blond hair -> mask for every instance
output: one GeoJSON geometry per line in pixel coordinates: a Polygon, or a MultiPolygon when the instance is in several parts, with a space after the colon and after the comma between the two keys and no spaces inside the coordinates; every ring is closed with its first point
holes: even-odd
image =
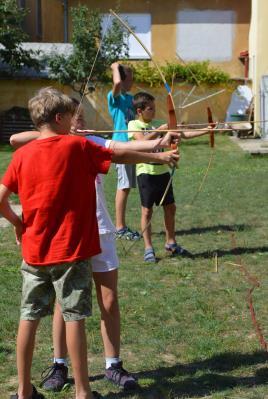
{"type": "Polygon", "coordinates": [[[68,96],[64,94],[52,87],[47,87],[39,90],[37,94],[33,98],[29,100],[28,106],[32,120],[36,127],[40,127],[45,124],[53,122],[57,113],[66,114],[64,113],[69,113],[73,114],[75,110],[75,106],[72,100],[68,96]]]}

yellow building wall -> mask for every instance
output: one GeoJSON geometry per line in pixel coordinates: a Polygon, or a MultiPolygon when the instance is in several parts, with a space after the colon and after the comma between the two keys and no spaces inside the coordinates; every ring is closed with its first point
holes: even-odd
{"type": "Polygon", "coordinates": [[[41,0],[41,26],[42,34],[40,38],[37,34],[37,13],[36,0],[26,0],[25,7],[28,12],[25,18],[24,29],[29,36],[29,42],[37,42],[41,41],[50,43],[51,42],[64,42],[64,23],[63,2],[58,0],[41,0]]]}
{"type": "Polygon", "coordinates": [[[1,92],[0,101],[0,113],[6,111],[15,106],[19,107],[28,108],[28,100],[35,95],[38,90],[43,87],[50,86],[57,88],[67,94],[71,92],[70,88],[66,86],[63,86],[54,82],[43,79],[30,80],[16,79],[0,79],[0,88],[1,92]]]}
{"type": "Polygon", "coordinates": [[[42,42],[48,43],[53,42],[64,42],[64,16],[63,12],[64,10],[63,5],[63,1],[47,0],[42,0],[42,42]]]}
{"type": "MultiPolygon", "coordinates": [[[[228,0],[217,2],[210,0],[204,0],[201,5],[200,0],[190,0],[186,1],[174,0],[168,0],[168,5],[159,0],[137,0],[134,2],[121,1],[119,12],[126,13],[150,13],[152,18],[152,52],[156,60],[161,63],[167,60],[172,61],[176,60],[176,13],[185,9],[208,10],[233,10],[236,16],[233,43],[233,57],[231,61],[223,62],[211,62],[211,64],[222,68],[233,77],[240,78],[244,76],[244,67],[238,57],[240,52],[248,49],[248,40],[251,10],[251,0],[243,0],[243,2],[228,0]]],[[[75,7],[82,3],[90,7],[97,8],[104,13],[108,13],[110,8],[117,9],[117,0],[108,0],[104,1],[94,0],[68,0],[69,7],[75,7]]],[[[70,36],[72,29],[70,12],[69,15],[69,28],[70,36]]]]}
{"type": "MultiPolygon", "coordinates": [[[[260,91],[261,77],[264,75],[268,75],[268,54],[267,47],[268,27],[267,23],[268,19],[268,4],[267,0],[252,0],[252,18],[250,30],[250,76],[252,79],[253,92],[254,96],[255,120],[260,121],[262,116],[260,106],[260,91]]],[[[261,133],[261,123],[257,123],[255,126],[256,133],[261,133]]]]}
{"type": "MultiPolygon", "coordinates": [[[[232,60],[224,62],[211,62],[211,64],[219,67],[230,73],[232,77],[240,78],[244,76],[244,67],[238,58],[241,51],[248,50],[248,40],[251,10],[251,0],[236,1],[230,0],[220,0],[222,1],[208,0],[169,0],[166,2],[159,0],[141,0],[131,1],[121,0],[119,12],[126,13],[150,13],[152,18],[152,52],[156,60],[161,63],[168,61],[176,60],[176,16],[177,12],[187,9],[202,10],[214,10],[233,11],[235,15],[232,60]]],[[[42,0],[42,16],[43,42],[63,42],[64,33],[63,10],[63,1],[47,0],[42,0]]],[[[117,10],[118,0],[68,0],[69,12],[68,22],[70,39],[72,30],[71,21],[70,8],[78,6],[80,4],[84,4],[91,8],[97,8],[103,13],[108,13],[110,8],[117,10]]],[[[34,0],[28,0],[29,4],[34,0]]]]}
{"type": "Polygon", "coordinates": [[[39,39],[36,34],[36,1],[34,0],[26,0],[25,5],[28,12],[25,18],[25,23],[24,25],[26,33],[28,34],[30,38],[29,40],[32,41],[39,41],[39,39]]]}
{"type": "MultiPolygon", "coordinates": [[[[28,100],[35,95],[40,88],[48,86],[52,86],[75,98],[80,102],[80,95],[69,87],[57,84],[56,82],[43,79],[31,80],[16,79],[10,80],[0,80],[0,90],[1,94],[0,101],[0,114],[10,109],[15,106],[24,108],[28,108],[28,100]]],[[[224,120],[225,114],[233,89],[227,90],[222,94],[214,97],[213,100],[208,102],[204,101],[180,111],[178,107],[182,104],[183,98],[190,92],[192,85],[187,85],[183,86],[175,84],[173,89],[176,112],[179,123],[207,123],[207,119],[206,106],[213,104],[213,114],[214,120],[224,120]],[[184,97],[179,97],[184,91],[184,97]]],[[[108,113],[107,100],[107,92],[111,89],[111,85],[98,85],[96,91],[84,97],[83,104],[87,126],[92,129],[103,130],[112,129],[112,120],[108,113]]],[[[133,93],[142,90],[150,92],[156,99],[156,118],[162,120],[163,122],[167,121],[166,92],[165,87],[153,88],[143,85],[138,87],[134,85],[133,89],[133,93]]],[[[203,86],[194,91],[196,96],[205,97],[209,92],[203,86]]],[[[211,89],[214,92],[218,91],[216,87],[211,89]]]]}

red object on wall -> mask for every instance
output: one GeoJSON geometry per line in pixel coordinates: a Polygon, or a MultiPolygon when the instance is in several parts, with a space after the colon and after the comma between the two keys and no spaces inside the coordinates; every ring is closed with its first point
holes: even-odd
{"type": "Polygon", "coordinates": [[[240,52],[239,58],[244,64],[244,77],[247,78],[248,78],[249,68],[249,54],[248,50],[247,50],[240,52]]]}

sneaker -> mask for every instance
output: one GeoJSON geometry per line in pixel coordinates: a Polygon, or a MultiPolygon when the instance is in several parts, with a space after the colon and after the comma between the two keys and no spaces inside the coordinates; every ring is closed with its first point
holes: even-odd
{"type": "Polygon", "coordinates": [[[41,385],[45,390],[57,392],[62,390],[67,383],[68,381],[68,367],[63,364],[55,363],[53,365],[47,368],[43,371],[41,376],[43,379],[41,383],[41,385]]]}
{"type": "Polygon", "coordinates": [[[115,234],[116,235],[116,239],[134,240],[138,240],[142,237],[141,236],[138,231],[133,231],[129,228],[128,227],[124,227],[124,228],[117,230],[115,234]]]}
{"type": "MultiPolygon", "coordinates": [[[[45,399],[44,395],[40,393],[36,390],[35,386],[33,384],[32,388],[33,386],[33,392],[30,398],[28,399],[45,399]]],[[[11,399],[18,399],[19,397],[17,393],[15,395],[11,395],[10,398],[11,399]]]]}
{"type": "Polygon", "coordinates": [[[168,244],[168,242],[165,246],[166,251],[170,253],[172,257],[173,256],[186,256],[190,257],[191,255],[191,253],[177,244],[178,243],[174,243],[168,244]]]}
{"type": "Polygon", "coordinates": [[[106,370],[105,374],[105,378],[110,381],[117,385],[126,390],[131,390],[137,388],[138,384],[136,379],[122,367],[122,361],[118,362],[120,363],[114,363],[107,369],[106,370]]]}
{"type": "Polygon", "coordinates": [[[153,248],[147,248],[146,250],[145,248],[144,257],[144,261],[147,262],[156,263],[156,258],[155,253],[153,248]]]}

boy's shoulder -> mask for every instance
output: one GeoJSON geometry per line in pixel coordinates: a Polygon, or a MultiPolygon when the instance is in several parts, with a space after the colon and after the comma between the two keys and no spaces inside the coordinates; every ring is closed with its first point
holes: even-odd
{"type": "Polygon", "coordinates": [[[141,129],[145,130],[148,129],[156,128],[156,127],[160,126],[160,123],[157,122],[159,121],[153,120],[149,122],[145,122],[138,119],[135,119],[129,122],[129,127],[136,128],[140,130],[141,129]]]}
{"type": "Polygon", "coordinates": [[[119,101],[132,101],[133,97],[134,96],[130,93],[129,92],[125,93],[120,92],[118,95],[114,96],[112,90],[110,90],[107,95],[108,100],[119,101]]]}
{"type": "Polygon", "coordinates": [[[83,137],[79,136],[63,135],[58,135],[42,139],[37,139],[30,142],[17,149],[16,150],[13,155],[13,157],[18,157],[30,152],[38,150],[39,148],[43,150],[43,145],[46,144],[51,143],[52,148],[54,144],[66,145],[74,143],[78,143],[82,144],[87,142],[87,140],[83,137]]]}

